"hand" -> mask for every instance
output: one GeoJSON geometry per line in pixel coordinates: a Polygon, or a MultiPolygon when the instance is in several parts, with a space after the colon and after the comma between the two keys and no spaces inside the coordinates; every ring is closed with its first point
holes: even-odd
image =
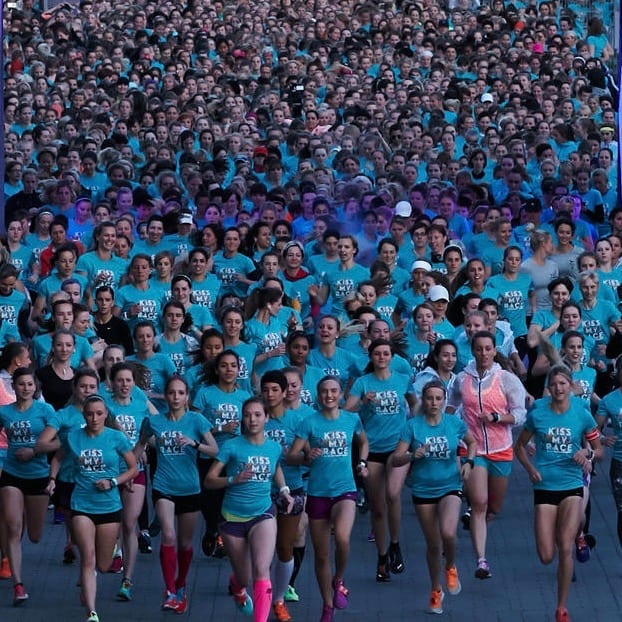
{"type": "Polygon", "coordinates": [[[110,490],[113,488],[111,480],[106,478],[107,479],[100,479],[95,482],[95,487],[100,491],[105,491],[110,490]]]}
{"type": "Polygon", "coordinates": [[[289,494],[282,494],[281,497],[283,499],[287,502],[286,511],[287,514],[290,514],[293,509],[295,501],[293,497],[289,494]]]}
{"type": "Polygon", "coordinates": [[[372,391],[367,391],[364,397],[364,402],[367,403],[371,403],[375,402],[376,398],[376,392],[372,391]]]}
{"type": "Polygon", "coordinates": [[[534,469],[529,475],[530,475],[530,480],[534,483],[538,483],[542,481],[542,477],[539,471],[538,471],[534,469]]]}
{"type": "Polygon", "coordinates": [[[461,478],[463,482],[467,482],[470,475],[473,469],[473,467],[471,467],[469,463],[465,463],[461,465],[461,478]]]}
{"type": "Polygon", "coordinates": [[[322,455],[322,448],[318,447],[311,449],[308,455],[308,458],[311,462],[322,455]]]}
{"type": "Polygon", "coordinates": [[[425,457],[429,449],[429,445],[427,444],[423,444],[418,447],[417,447],[413,453],[413,457],[416,459],[421,459],[425,457]]]}
{"type": "Polygon", "coordinates": [[[188,437],[189,436],[183,435],[181,435],[176,438],[176,442],[178,446],[184,447],[188,445],[194,446],[195,442],[195,440],[188,437]]]}
{"type": "Polygon", "coordinates": [[[247,481],[251,478],[253,474],[253,470],[251,464],[246,464],[243,470],[235,476],[233,481],[236,483],[242,483],[247,481]]]}
{"type": "Polygon", "coordinates": [[[239,422],[237,421],[230,421],[225,424],[222,424],[222,431],[225,432],[230,433],[232,434],[236,432],[239,427],[239,422]]]}
{"type": "Polygon", "coordinates": [[[613,447],[617,441],[617,437],[616,435],[612,435],[610,436],[601,436],[601,444],[604,446],[609,447],[613,447]]]}
{"type": "Polygon", "coordinates": [[[35,453],[34,448],[30,447],[22,447],[17,449],[14,454],[18,461],[23,462],[27,462],[31,460],[35,457],[35,453]]]}
{"type": "Polygon", "coordinates": [[[577,451],[573,456],[573,460],[579,465],[583,468],[584,472],[588,473],[591,472],[591,462],[588,458],[588,450],[582,448],[577,451]],[[589,464],[589,470],[586,470],[588,467],[589,464]]]}
{"type": "Polygon", "coordinates": [[[136,317],[139,315],[141,308],[139,304],[134,304],[129,307],[128,313],[130,317],[136,317]]]}
{"type": "Polygon", "coordinates": [[[56,486],[56,481],[51,479],[50,479],[46,487],[46,493],[51,497],[54,493],[56,486]]]}

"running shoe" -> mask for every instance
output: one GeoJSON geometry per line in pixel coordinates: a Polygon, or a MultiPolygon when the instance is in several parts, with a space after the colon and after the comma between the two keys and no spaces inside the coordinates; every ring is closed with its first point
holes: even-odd
{"type": "Polygon", "coordinates": [[[443,608],[444,592],[441,590],[432,590],[430,594],[428,612],[434,614],[443,614],[443,608]]]}
{"type": "Polygon", "coordinates": [[[324,605],[323,607],[322,614],[320,621],[321,622],[333,622],[334,620],[334,609],[328,605],[324,605]]]}
{"type": "Polygon", "coordinates": [[[59,525],[64,524],[65,520],[64,512],[60,511],[56,511],[55,509],[53,523],[55,525],[59,525]]]}
{"type": "Polygon", "coordinates": [[[456,566],[451,567],[446,569],[445,574],[446,584],[449,594],[454,595],[458,595],[461,591],[461,584],[456,566]]]}
{"type": "Polygon", "coordinates": [[[123,571],[123,561],[121,551],[117,548],[115,551],[113,559],[111,564],[108,570],[108,573],[113,573],[117,574],[123,571]]]}
{"type": "Polygon", "coordinates": [[[73,564],[76,559],[76,556],[74,548],[70,543],[69,545],[65,546],[64,550],[62,563],[65,565],[69,565],[73,564]]]}
{"type": "Polygon", "coordinates": [[[180,615],[185,613],[187,609],[188,605],[188,601],[186,589],[185,587],[180,587],[177,591],[176,596],[177,602],[177,606],[175,612],[180,615]]]}
{"type": "Polygon", "coordinates": [[[582,563],[586,563],[590,558],[590,548],[588,545],[584,536],[580,534],[575,540],[575,555],[577,562],[582,563]]]}
{"type": "Polygon", "coordinates": [[[343,583],[343,580],[333,579],[333,587],[334,591],[333,602],[334,608],[339,609],[346,609],[348,605],[348,601],[349,591],[343,583]]]}
{"type": "Polygon", "coordinates": [[[385,555],[385,561],[378,561],[376,571],[376,582],[390,582],[390,573],[388,565],[386,559],[385,555]]]}
{"type": "Polygon", "coordinates": [[[284,600],[287,602],[297,602],[301,599],[300,598],[295,589],[294,586],[288,585],[284,596],[284,600]]]}
{"type": "Polygon", "coordinates": [[[176,611],[178,605],[177,598],[176,594],[172,592],[166,591],[165,594],[164,600],[161,607],[164,610],[176,611]]]}
{"type": "Polygon", "coordinates": [[[161,530],[161,526],[158,518],[157,515],[149,526],[148,530],[149,534],[152,538],[156,537],[160,534],[161,530]]]}
{"type": "Polygon", "coordinates": [[[18,606],[24,604],[28,600],[29,596],[27,592],[26,592],[22,583],[17,583],[14,587],[14,592],[13,605],[18,606]]]}
{"type": "Polygon", "coordinates": [[[142,530],[138,536],[138,545],[140,553],[145,554],[151,554],[152,550],[151,537],[148,530],[142,530]]]}
{"type": "Polygon", "coordinates": [[[373,543],[376,541],[375,534],[373,530],[374,529],[370,529],[367,540],[369,541],[367,542],[373,543]]]}
{"type": "Polygon", "coordinates": [[[288,611],[286,606],[284,602],[275,602],[272,607],[275,619],[279,622],[291,622],[292,618],[288,611]]]}
{"type": "Polygon", "coordinates": [[[10,568],[10,565],[8,557],[3,557],[0,563],[0,579],[10,579],[12,575],[10,568]]]}
{"type": "Polygon", "coordinates": [[[221,559],[226,557],[226,552],[222,538],[219,534],[216,539],[216,543],[213,554],[213,557],[221,559]]]}
{"type": "Polygon", "coordinates": [[[390,569],[393,574],[399,574],[403,573],[405,569],[404,562],[399,543],[391,543],[389,549],[388,553],[390,561],[390,569]]]}
{"type": "Polygon", "coordinates": [[[237,607],[244,615],[249,616],[253,616],[253,603],[252,599],[248,594],[244,587],[240,592],[236,593],[232,593],[233,598],[237,607]]]}
{"type": "Polygon", "coordinates": [[[586,542],[590,549],[591,550],[595,548],[596,544],[596,539],[593,534],[586,533],[584,536],[586,542]]]}
{"type": "Polygon", "coordinates": [[[469,506],[466,511],[462,514],[461,519],[462,525],[464,530],[470,530],[471,509],[469,506]]]}
{"type": "Polygon", "coordinates": [[[99,622],[99,618],[98,614],[94,611],[91,611],[89,614],[87,619],[86,622],[99,622]]]}
{"type": "Polygon", "coordinates": [[[479,579],[487,579],[492,577],[490,567],[486,559],[483,558],[478,561],[477,567],[475,573],[475,577],[479,579]]]}
{"type": "Polygon", "coordinates": [[[117,595],[117,599],[124,601],[131,601],[132,597],[132,589],[133,585],[131,580],[127,578],[123,578],[119,591],[117,595]]]}
{"type": "Polygon", "coordinates": [[[567,609],[563,607],[560,607],[556,609],[555,616],[555,622],[571,622],[571,620],[567,609]]]}
{"type": "Polygon", "coordinates": [[[214,555],[216,546],[216,538],[210,533],[206,532],[201,541],[202,550],[205,556],[210,557],[214,555]]]}
{"type": "Polygon", "coordinates": [[[359,512],[363,514],[367,512],[369,508],[369,506],[366,493],[364,488],[359,488],[357,492],[357,505],[359,512]]]}

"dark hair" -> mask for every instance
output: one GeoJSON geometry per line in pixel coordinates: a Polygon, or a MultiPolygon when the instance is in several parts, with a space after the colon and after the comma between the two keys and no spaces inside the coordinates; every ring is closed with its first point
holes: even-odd
{"type": "Polygon", "coordinates": [[[284,392],[287,388],[287,379],[283,371],[279,370],[271,370],[264,373],[261,378],[260,383],[261,388],[263,389],[264,385],[268,383],[273,383],[278,384],[284,392]]]}
{"type": "Polygon", "coordinates": [[[476,340],[481,338],[485,338],[490,339],[496,348],[496,344],[495,337],[491,332],[487,331],[478,331],[472,336],[471,341],[471,352],[473,352],[474,345],[476,340]]]}
{"type": "Polygon", "coordinates": [[[441,389],[445,397],[447,396],[447,391],[446,387],[443,382],[437,379],[432,379],[423,386],[421,393],[422,398],[428,390],[435,389],[441,389]]]}
{"type": "Polygon", "coordinates": [[[0,356],[0,370],[7,370],[12,361],[17,357],[21,355],[24,351],[28,351],[28,346],[22,342],[9,342],[4,347],[0,356]]]}
{"type": "Polygon", "coordinates": [[[231,349],[225,349],[216,356],[215,359],[207,364],[204,370],[203,378],[207,384],[214,385],[218,384],[219,376],[217,372],[218,365],[224,356],[232,356],[235,358],[239,369],[239,362],[240,358],[238,354],[231,349]]]}

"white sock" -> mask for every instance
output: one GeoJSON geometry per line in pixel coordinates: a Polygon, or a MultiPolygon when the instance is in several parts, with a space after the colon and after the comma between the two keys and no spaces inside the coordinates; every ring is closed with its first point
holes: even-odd
{"type": "Polygon", "coordinates": [[[277,559],[274,565],[273,601],[274,602],[283,602],[285,593],[287,589],[294,565],[293,557],[289,562],[282,562],[277,559]]]}

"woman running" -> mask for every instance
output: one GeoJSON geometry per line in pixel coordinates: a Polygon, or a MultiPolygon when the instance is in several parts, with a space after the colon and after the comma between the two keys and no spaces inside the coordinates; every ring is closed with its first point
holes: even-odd
{"type": "Polygon", "coordinates": [[[429,603],[429,613],[442,614],[444,594],[441,584],[441,565],[444,557],[445,569],[445,584],[449,593],[455,596],[461,592],[461,585],[455,563],[456,541],[456,530],[462,502],[462,482],[467,481],[473,469],[476,450],[475,439],[459,416],[446,414],[444,410],[447,390],[441,380],[432,380],[425,385],[422,391],[421,415],[409,419],[402,430],[399,444],[391,459],[393,465],[397,467],[412,464],[411,487],[415,508],[426,542],[427,549],[426,557],[431,584],[429,603]],[[461,440],[467,445],[467,454],[460,469],[456,459],[461,440]]]}
{"type": "Polygon", "coordinates": [[[583,515],[583,473],[591,473],[593,460],[601,457],[600,431],[584,402],[572,397],[573,380],[571,372],[564,366],[554,366],[548,374],[547,385],[550,396],[537,401],[527,416],[527,420],[515,446],[517,457],[526,470],[534,486],[535,522],[536,547],[541,563],[551,564],[557,548],[558,556],[556,622],[569,622],[570,618],[566,605],[573,573],[573,562],[572,553],[583,515]],[[536,450],[533,463],[529,456],[527,444],[534,437],[536,450]]]}
{"type": "Polygon", "coordinates": [[[477,560],[475,576],[481,579],[491,578],[492,574],[486,556],[487,523],[500,511],[507,488],[513,457],[511,427],[524,423],[526,393],[524,387],[515,375],[502,369],[495,361],[496,349],[494,335],[486,331],[479,331],[472,336],[471,349],[474,358],[458,376],[452,386],[448,401],[448,412],[453,413],[461,406],[462,417],[477,443],[477,454],[474,468],[467,482],[466,491],[471,507],[470,529],[477,560]]]}
{"type": "Polygon", "coordinates": [[[80,553],[80,581],[83,601],[88,613],[87,622],[100,622],[95,608],[97,584],[97,572],[107,572],[111,564],[121,521],[121,500],[118,488],[131,483],[136,474],[136,460],[131,442],[123,433],[106,425],[109,415],[102,396],[90,395],[84,402],[83,413],[87,426],[70,432],[67,438],[67,452],[72,461],[75,478],[75,485],[71,497],[72,520],[73,530],[80,553]],[[127,469],[121,474],[120,469],[123,461],[127,469]]]}
{"type": "Polygon", "coordinates": [[[173,376],[165,383],[164,394],[168,408],[167,413],[145,418],[139,442],[143,446],[152,437],[158,453],[158,465],[153,481],[153,503],[161,525],[160,562],[165,585],[165,592],[162,609],[182,614],[187,608],[186,579],[193,555],[192,540],[200,506],[199,494],[201,489],[196,458],[197,452],[213,457],[218,451],[217,445],[209,430],[209,423],[202,415],[188,410],[189,391],[186,382],[178,376],[173,376]]]}
{"type": "Polygon", "coordinates": [[[310,465],[310,473],[306,506],[315,556],[315,571],[323,602],[321,622],[332,622],[334,618],[334,608],[343,609],[347,608],[349,591],[343,583],[350,550],[350,537],[355,517],[357,493],[352,469],[350,448],[355,437],[359,448],[360,459],[356,467],[358,476],[366,478],[368,474],[368,443],[359,416],[339,409],[342,391],[338,378],[327,376],[319,382],[317,390],[320,410],[301,422],[288,455],[288,463],[301,464],[305,458],[310,465]],[[331,530],[334,530],[335,546],[335,573],[331,580],[330,547],[331,530]]]}
{"type": "Polygon", "coordinates": [[[391,371],[390,366],[393,355],[390,342],[379,338],[369,345],[369,362],[365,374],[357,379],[348,393],[344,409],[353,412],[359,412],[369,442],[368,473],[366,488],[372,511],[372,527],[375,537],[378,559],[376,571],[376,582],[390,581],[390,572],[401,574],[405,568],[399,542],[401,519],[401,504],[400,495],[408,470],[405,466],[391,467],[387,461],[399,442],[399,433],[408,418],[404,405],[405,401],[413,413],[416,401],[409,377],[391,371]],[[387,543],[387,527],[390,535],[387,543]]]}
{"type": "Polygon", "coordinates": [[[261,398],[254,397],[247,400],[242,406],[244,429],[244,434],[224,444],[204,481],[207,488],[225,490],[220,528],[232,567],[230,587],[236,605],[246,615],[253,615],[254,622],[267,622],[270,612],[271,596],[270,565],[275,552],[277,527],[275,519],[276,509],[271,497],[271,489],[276,486],[281,507],[291,511],[294,503],[279,463],[282,451],[279,444],[267,438],[264,431],[268,417],[261,398]],[[253,597],[248,596],[247,589],[253,580],[253,597]],[[222,475],[225,469],[228,475],[222,475]]]}
{"type": "Polygon", "coordinates": [[[7,545],[9,562],[14,585],[13,605],[17,606],[23,604],[29,597],[22,583],[22,547],[21,542],[25,526],[32,542],[37,543],[41,539],[49,499],[47,489],[49,469],[45,454],[37,455],[35,451],[36,440],[54,414],[52,407],[48,404],[34,399],[37,388],[34,372],[29,368],[18,368],[13,375],[13,386],[16,397],[15,403],[0,407],[0,427],[6,431],[9,446],[0,479],[0,498],[3,509],[3,518],[7,527],[7,545]]]}

